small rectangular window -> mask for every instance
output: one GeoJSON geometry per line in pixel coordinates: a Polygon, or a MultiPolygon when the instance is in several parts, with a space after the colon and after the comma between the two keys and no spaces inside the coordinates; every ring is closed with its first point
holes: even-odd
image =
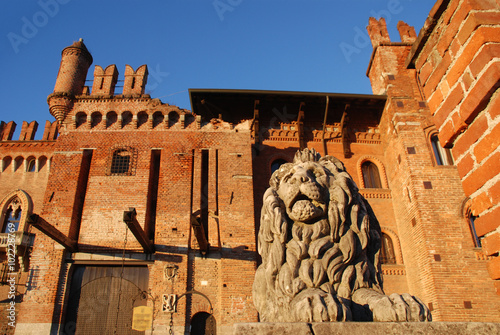
{"type": "Polygon", "coordinates": [[[110,166],[109,175],[135,175],[135,158],[136,154],[134,149],[130,148],[120,148],[112,150],[112,158],[110,166]]]}
{"type": "Polygon", "coordinates": [[[114,174],[124,174],[128,172],[129,171],[130,163],[130,153],[124,150],[120,150],[122,151],[118,151],[113,154],[113,159],[111,169],[111,173],[114,174]]]}

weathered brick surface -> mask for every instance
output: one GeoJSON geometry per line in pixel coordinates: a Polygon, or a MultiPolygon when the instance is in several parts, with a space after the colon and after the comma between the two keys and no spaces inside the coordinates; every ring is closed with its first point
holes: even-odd
{"type": "MultiPolygon", "coordinates": [[[[417,109],[407,108],[402,110],[392,105],[385,109],[380,126],[385,150],[385,162],[389,162],[387,172],[392,193],[395,217],[407,275],[409,291],[433,306],[434,320],[495,320],[495,316],[484,311],[492,301],[498,307],[500,303],[488,274],[486,262],[476,254],[466,219],[462,217],[459,210],[466,198],[462,190],[460,176],[464,176],[478,164],[465,144],[457,168],[450,166],[436,166],[429,140],[434,127],[444,129],[449,126],[451,135],[456,137],[456,127],[462,127],[460,118],[454,118],[449,115],[453,110],[458,117],[457,107],[466,95],[467,89],[454,83],[443,81],[443,77],[454,60],[443,44],[450,43],[450,36],[446,35],[447,42],[442,42],[439,50],[431,48],[427,44],[440,42],[440,35],[431,35],[422,52],[428,52],[426,61],[421,62],[420,82],[424,83],[424,99],[432,93],[431,99],[427,102],[430,109],[424,108],[417,109]],[[464,308],[464,301],[470,301],[472,296],[482,297],[473,301],[473,309],[464,308]],[[417,149],[411,155],[407,149],[411,146],[417,149]],[[465,284],[462,280],[465,276],[472,285],[465,284]],[[447,293],[454,291],[453,296],[447,293]],[[432,65],[434,70],[428,68],[432,65]]],[[[373,60],[368,73],[374,92],[383,91],[383,87],[390,83],[382,79],[384,73],[395,73],[402,81],[396,83],[397,89],[387,88],[388,100],[402,99],[405,105],[412,106],[406,101],[421,98],[412,70],[404,67],[405,61],[400,59],[407,56],[410,46],[395,45],[380,46],[374,51],[373,60]],[[412,95],[403,95],[402,92],[416,92],[412,95]]],[[[489,128],[489,119],[485,118],[474,122],[475,132],[466,135],[476,143],[489,128]]],[[[486,193],[470,205],[477,211],[490,210],[491,196],[486,193]]],[[[445,26],[436,26],[436,31],[443,32],[447,30],[445,26]]],[[[455,24],[448,31],[456,30],[460,24],[455,24]]]]}
{"type": "MultiPolygon", "coordinates": [[[[419,42],[423,48],[413,48],[419,52],[410,55],[416,68],[437,127],[441,143],[451,148],[461,177],[465,193],[472,198],[472,212],[478,217],[480,234],[486,238],[500,228],[499,223],[491,220],[491,215],[499,206],[498,198],[493,199],[490,188],[498,183],[500,172],[500,163],[498,155],[499,139],[498,114],[498,88],[500,84],[500,69],[498,61],[500,30],[498,25],[500,17],[500,8],[497,1],[489,0],[480,1],[472,0],[453,0],[445,2],[438,2],[431,13],[431,22],[436,22],[434,27],[422,32],[422,37],[419,42]],[[445,91],[446,86],[451,86],[451,90],[445,91]]],[[[498,253],[488,253],[498,258],[498,253]]]]}

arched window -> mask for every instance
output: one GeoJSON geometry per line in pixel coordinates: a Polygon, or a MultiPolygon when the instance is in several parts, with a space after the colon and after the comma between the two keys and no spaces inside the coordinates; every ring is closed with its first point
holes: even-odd
{"type": "Polygon", "coordinates": [[[287,163],[287,161],[283,159],[275,159],[271,164],[271,174],[272,174],[277,170],[278,170],[281,165],[287,163]]]}
{"type": "Polygon", "coordinates": [[[87,115],[83,112],[78,112],[75,119],[75,128],[79,128],[82,125],[86,123],[87,119],[87,115]]]}
{"type": "Polygon", "coordinates": [[[22,211],[20,207],[18,210],[14,211],[13,209],[9,209],[6,214],[6,218],[4,224],[2,232],[5,233],[11,232],[16,231],[19,229],[19,225],[22,211]],[[11,228],[15,229],[12,231],[11,228]]]}
{"type": "Polygon", "coordinates": [[[93,128],[97,126],[97,125],[101,123],[102,119],[102,114],[99,112],[95,112],[91,114],[91,128],[93,128]]]}
{"type": "Polygon", "coordinates": [[[29,172],[36,172],[36,159],[33,157],[29,158],[28,157],[27,162],[26,171],[29,172]]]}
{"type": "Polygon", "coordinates": [[[139,113],[137,117],[137,126],[138,128],[147,123],[148,119],[148,114],[145,112],[139,112],[139,113]]]}
{"type": "Polygon", "coordinates": [[[153,128],[154,128],[161,124],[164,120],[164,116],[162,112],[158,111],[153,114],[153,128]]]}
{"type": "Polygon", "coordinates": [[[180,118],[178,113],[174,111],[173,111],[168,114],[168,126],[171,127],[175,125],[179,120],[179,118],[180,118]]]}
{"type": "Polygon", "coordinates": [[[2,233],[11,233],[15,231],[19,230],[20,223],[22,211],[21,207],[21,203],[20,199],[16,197],[9,204],[6,211],[4,220],[2,228],[2,233]]]}
{"type": "Polygon", "coordinates": [[[108,128],[110,127],[117,122],[117,116],[116,112],[112,111],[111,111],[106,114],[106,128],[108,128]]]}
{"type": "Polygon", "coordinates": [[[377,167],[373,162],[367,161],[361,165],[364,184],[365,188],[382,188],[382,185],[378,168],[377,167]]]}
{"type": "Polygon", "coordinates": [[[15,158],[14,163],[14,171],[18,171],[21,168],[22,171],[22,165],[23,167],[24,158],[21,156],[19,156],[15,158]]]}
{"type": "Polygon", "coordinates": [[[454,161],[450,150],[446,148],[442,148],[439,142],[439,139],[436,133],[431,136],[431,142],[434,155],[436,162],[437,165],[454,165],[454,161]]]}
{"type": "Polygon", "coordinates": [[[9,166],[10,166],[12,162],[12,158],[9,156],[5,157],[4,157],[1,162],[0,172],[2,172],[6,171],[9,166]]]}
{"type": "Polygon", "coordinates": [[[118,149],[113,152],[113,154],[111,166],[111,174],[128,174],[130,170],[131,158],[131,154],[128,150],[124,149],[118,149]]]}
{"type": "Polygon", "coordinates": [[[43,156],[42,156],[39,158],[38,171],[44,170],[43,169],[47,163],[47,157],[43,156]]]}
{"type": "Polygon", "coordinates": [[[469,199],[464,202],[463,211],[463,215],[466,220],[467,220],[473,243],[475,247],[480,248],[481,246],[481,241],[478,235],[477,234],[475,226],[475,220],[477,217],[473,215],[471,208],[471,200],[469,199]]]}
{"type": "Polygon", "coordinates": [[[133,116],[131,112],[130,111],[126,111],[121,115],[122,117],[122,127],[124,127],[132,122],[133,116]]]}
{"type": "Polygon", "coordinates": [[[476,232],[475,224],[475,220],[477,217],[470,215],[468,218],[469,226],[473,240],[474,246],[478,248],[482,247],[481,246],[481,242],[476,232]]]}
{"type": "Polygon", "coordinates": [[[391,238],[386,234],[382,232],[382,236],[381,241],[382,242],[381,249],[381,254],[380,259],[381,263],[386,264],[396,264],[396,260],[393,243],[391,238]]]}

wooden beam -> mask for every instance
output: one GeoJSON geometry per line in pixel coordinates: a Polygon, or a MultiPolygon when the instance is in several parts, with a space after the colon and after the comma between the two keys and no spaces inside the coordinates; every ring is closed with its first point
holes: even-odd
{"type": "Polygon", "coordinates": [[[197,240],[199,246],[202,253],[203,254],[207,253],[209,250],[209,244],[206,238],[203,226],[200,218],[193,215],[191,215],[191,225],[193,228],[194,234],[197,240]]]}
{"type": "Polygon", "coordinates": [[[255,99],[254,104],[254,115],[251,126],[252,136],[254,139],[256,144],[260,142],[260,137],[259,130],[260,132],[259,125],[259,105],[260,101],[255,99]]]}
{"type": "Polygon", "coordinates": [[[305,102],[301,102],[300,104],[299,111],[297,119],[298,134],[298,138],[300,150],[303,150],[306,146],[304,135],[303,122],[304,124],[304,112],[305,102]]]}
{"type": "Polygon", "coordinates": [[[129,211],[124,211],[123,216],[123,220],[126,224],[137,240],[141,245],[145,253],[154,253],[154,245],[151,240],[148,239],[144,231],[138,222],[136,218],[137,214],[135,208],[129,208],[129,211]]]}
{"type": "Polygon", "coordinates": [[[348,158],[349,154],[350,156],[350,152],[349,145],[347,135],[347,124],[348,120],[347,111],[350,106],[349,104],[346,104],[345,107],[342,117],[340,126],[341,132],[341,140],[343,147],[344,158],[348,158]]]}
{"type": "Polygon", "coordinates": [[[27,222],[58,243],[65,247],[68,251],[73,252],[77,252],[77,241],[71,239],[65,235],[56,228],[50,224],[42,218],[41,218],[36,214],[32,214],[27,217],[27,222]]]}
{"type": "Polygon", "coordinates": [[[328,155],[327,146],[325,140],[325,133],[326,129],[328,112],[329,104],[329,97],[327,94],[326,99],[326,103],[324,116],[323,127],[322,135],[323,153],[323,157],[327,156],[328,155]]]}

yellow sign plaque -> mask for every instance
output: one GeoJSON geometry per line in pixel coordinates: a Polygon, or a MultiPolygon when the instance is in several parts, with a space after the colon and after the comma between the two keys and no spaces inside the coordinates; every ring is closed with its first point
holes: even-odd
{"type": "Polygon", "coordinates": [[[134,307],[133,312],[132,329],[135,330],[139,331],[143,331],[151,329],[152,320],[153,316],[153,311],[152,307],[144,306],[137,306],[139,307],[134,307]]]}

